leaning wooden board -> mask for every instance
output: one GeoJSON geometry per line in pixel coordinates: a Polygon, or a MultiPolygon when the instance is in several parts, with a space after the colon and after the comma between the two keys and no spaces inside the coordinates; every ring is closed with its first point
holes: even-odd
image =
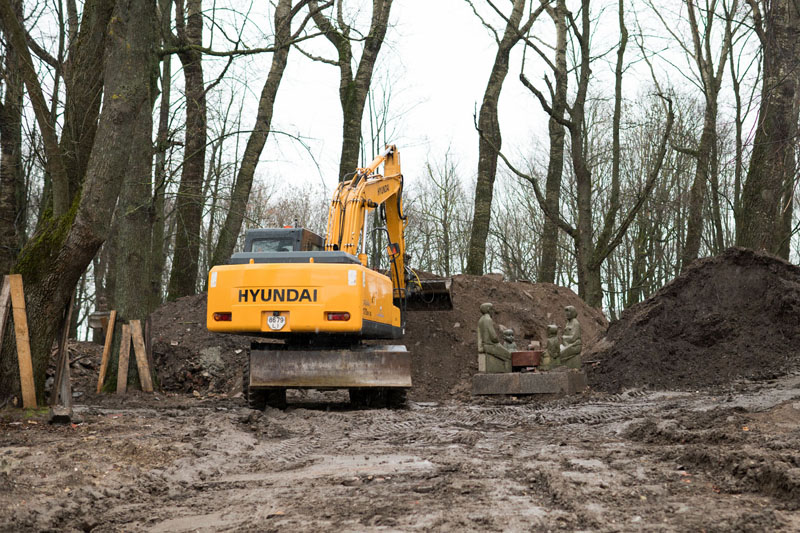
{"type": "MultiPolygon", "coordinates": [[[[0,339],[4,334],[6,325],[10,310],[11,299],[10,298],[10,283],[8,276],[4,276],[2,287],[0,290],[0,339]]],[[[2,347],[1,342],[0,344],[0,350],[2,347]]]]}
{"type": "Polygon", "coordinates": [[[100,394],[107,370],[112,344],[115,325],[116,311],[112,310],[110,313],[107,325],[106,336],[102,355],[100,372],[96,392],[100,394]]]}
{"type": "Polygon", "coordinates": [[[133,343],[142,391],[147,392],[153,392],[153,387],[150,368],[149,366],[140,320],[131,320],[129,323],[131,336],[133,343]]]}
{"type": "Polygon", "coordinates": [[[24,408],[37,408],[29,335],[22,276],[17,274],[6,276],[10,283],[10,290],[16,338],[18,360],[20,373],[20,382],[24,408]]]}
{"type": "Polygon", "coordinates": [[[122,339],[120,344],[120,348],[118,362],[117,384],[116,393],[119,394],[125,394],[127,390],[128,373],[131,338],[130,329],[127,324],[123,324],[122,329],[122,339]]]}

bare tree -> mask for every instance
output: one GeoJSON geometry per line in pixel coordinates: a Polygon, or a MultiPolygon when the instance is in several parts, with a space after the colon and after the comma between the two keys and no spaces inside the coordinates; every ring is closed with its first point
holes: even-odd
{"type": "Polygon", "coordinates": [[[448,150],[441,161],[426,161],[424,179],[412,202],[413,206],[408,210],[410,238],[406,241],[420,240],[411,245],[418,267],[447,277],[463,270],[463,263],[458,259],[464,256],[468,238],[468,215],[469,203],[458,176],[456,164],[448,150]]]}
{"type": "Polygon", "coordinates": [[[681,260],[681,268],[686,268],[699,254],[703,230],[703,215],[707,189],[710,179],[716,184],[717,176],[710,176],[713,152],[717,141],[718,96],[720,91],[733,35],[733,16],[722,17],[725,22],[725,29],[716,64],[712,47],[712,40],[714,36],[714,23],[721,14],[717,12],[731,13],[736,11],[738,0],[733,0],[729,8],[727,1],[712,0],[701,7],[696,6],[694,0],[684,0],[686,5],[692,44],[684,43],[682,36],[673,29],[673,24],[662,17],[660,10],[650,3],[652,10],[661,20],[665,28],[695,65],[705,102],[703,127],[699,142],[695,148],[676,146],[674,148],[690,154],[696,158],[697,162],[694,180],[689,201],[689,217],[687,222],[686,239],[681,260]]]}
{"type": "MultiPolygon", "coordinates": [[[[22,275],[25,282],[35,379],[39,396],[43,400],[45,371],[60,318],[75,289],[77,282],[108,235],[111,217],[131,155],[131,140],[138,125],[140,111],[150,103],[150,78],[155,38],[155,4],[153,0],[129,0],[117,2],[106,33],[103,75],[105,98],[79,199],[65,215],[46,224],[22,251],[14,269],[22,275]]],[[[11,44],[23,60],[24,80],[30,93],[41,95],[41,86],[31,63],[24,29],[8,3],[0,1],[0,18],[11,39],[11,44]]],[[[16,374],[13,370],[16,358],[5,357],[0,368],[0,389],[11,394],[18,388],[16,374]]],[[[57,143],[47,142],[47,157],[54,160],[59,157],[57,143]]],[[[13,352],[11,336],[7,335],[4,341],[4,353],[13,352]]]]}
{"type": "MultiPolygon", "coordinates": [[[[497,45],[497,51],[483,98],[477,122],[477,126],[481,132],[479,139],[479,151],[478,176],[475,190],[473,216],[466,273],[476,275],[482,275],[486,256],[486,242],[490,226],[493,191],[496,174],[498,153],[502,145],[502,140],[497,111],[498,102],[504,81],[509,69],[509,58],[511,49],[530,29],[534,22],[544,9],[543,5],[533,10],[523,25],[522,20],[527,0],[513,0],[510,15],[506,16],[491,1],[487,0],[488,4],[505,20],[506,24],[502,39],[489,24],[481,19],[484,24],[494,35],[497,45]]],[[[467,0],[477,15],[474,4],[471,0],[467,0]]]]}
{"type": "Polygon", "coordinates": [[[314,59],[337,66],[340,71],[339,96],[343,114],[343,132],[339,176],[340,181],[357,168],[365,103],[370,86],[376,61],[386,35],[392,0],[372,0],[372,13],[370,27],[366,35],[351,26],[344,17],[343,0],[336,0],[336,15],[327,15],[323,12],[329,3],[320,7],[318,0],[311,0],[309,3],[315,24],[337,50],[338,60],[330,60],[308,55],[314,59]],[[363,40],[364,46],[354,74],[353,69],[354,59],[352,45],[353,40],[363,40]]]}
{"type": "MultiPolygon", "coordinates": [[[[555,61],[552,66],[555,83],[552,101],[552,115],[548,122],[550,145],[550,151],[545,189],[545,200],[550,210],[555,211],[559,208],[560,202],[561,179],[563,170],[565,130],[564,126],[556,117],[563,118],[567,104],[567,86],[568,82],[566,53],[567,47],[567,12],[565,0],[559,0],[554,8],[548,5],[547,10],[556,27],[555,61]]],[[[558,235],[559,231],[556,222],[549,217],[545,216],[537,281],[554,283],[556,274],[557,262],[558,235]]]]}
{"type": "MultiPolygon", "coordinates": [[[[299,0],[294,6],[292,0],[280,0],[275,9],[274,18],[275,31],[272,64],[260,96],[256,121],[247,143],[236,180],[232,191],[230,204],[212,259],[212,264],[223,264],[232,253],[241,228],[246,207],[250,194],[256,167],[270,130],[274,105],[280,83],[287,64],[292,43],[300,36],[305,27],[308,16],[294,33],[291,29],[292,20],[310,0],[299,0]]],[[[318,8],[324,9],[332,5],[332,0],[318,8]]]]}
{"type": "Polygon", "coordinates": [[[737,229],[737,244],[757,249],[764,249],[788,259],[793,208],[794,188],[797,182],[795,151],[798,127],[798,84],[800,80],[800,39],[796,36],[800,30],[800,7],[796,0],[772,0],[768,1],[746,0],[752,11],[753,22],[762,47],[763,81],[758,121],[748,173],[742,192],[740,220],[737,229]]]}
{"type": "Polygon", "coordinates": [[[203,17],[202,10],[202,0],[175,0],[177,36],[173,36],[172,41],[178,45],[178,56],[183,66],[186,102],[186,119],[183,164],[175,214],[177,224],[173,260],[168,289],[168,300],[196,293],[200,244],[200,232],[203,209],[203,202],[201,193],[204,174],[207,137],[206,130],[207,123],[206,90],[203,77],[202,52],[203,17]]]}
{"type": "Polygon", "coordinates": [[[585,150],[587,141],[586,120],[586,101],[591,70],[590,39],[591,22],[590,13],[590,0],[582,0],[580,16],[580,29],[577,23],[572,23],[571,27],[579,47],[578,57],[580,62],[577,71],[577,92],[572,105],[567,108],[567,118],[557,117],[541,92],[522,75],[521,80],[535,95],[544,109],[554,118],[563,124],[570,133],[570,151],[576,183],[576,197],[577,217],[576,224],[572,225],[558,213],[551,210],[536,178],[514,168],[501,153],[503,160],[518,176],[527,180],[533,186],[536,197],[546,215],[557,222],[558,226],[573,238],[577,263],[579,295],[591,306],[601,307],[603,299],[601,275],[604,261],[619,244],[635,216],[655,184],[660,172],[673,122],[672,103],[668,101],[667,117],[662,138],[647,172],[647,180],[639,192],[637,199],[624,215],[620,216],[621,203],[620,196],[620,126],[622,103],[621,93],[624,58],[628,35],[624,19],[623,0],[618,1],[618,20],[621,35],[615,68],[615,92],[612,131],[612,165],[608,204],[597,231],[593,224],[593,191],[592,170],[585,150]]]}

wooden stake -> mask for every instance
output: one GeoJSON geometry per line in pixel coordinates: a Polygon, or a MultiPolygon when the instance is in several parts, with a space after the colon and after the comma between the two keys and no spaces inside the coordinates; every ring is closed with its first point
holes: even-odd
{"type": "Polygon", "coordinates": [[[107,370],[112,344],[115,325],[116,311],[112,310],[109,315],[104,346],[101,363],[100,373],[96,392],[100,394],[107,371],[107,370]]]}
{"type": "Polygon", "coordinates": [[[15,329],[21,388],[24,408],[37,408],[30,344],[29,333],[26,310],[22,277],[19,273],[7,276],[10,283],[10,289],[15,329]]]}
{"type": "Polygon", "coordinates": [[[131,320],[129,324],[135,352],[140,381],[144,392],[153,392],[153,388],[151,375],[140,321],[138,320],[131,320]]]}
{"type": "Polygon", "coordinates": [[[117,375],[117,385],[116,394],[125,394],[127,389],[127,385],[129,361],[130,352],[131,336],[130,327],[126,324],[122,324],[122,338],[120,346],[119,359],[119,363],[117,375]]]}
{"type": "Polygon", "coordinates": [[[0,291],[0,350],[2,350],[2,338],[4,335],[11,304],[10,291],[10,283],[8,276],[4,276],[2,287],[0,291]]]}
{"type": "Polygon", "coordinates": [[[69,302],[68,307],[63,322],[62,322],[56,359],[56,371],[49,404],[52,407],[58,403],[59,395],[61,396],[61,405],[68,407],[72,406],[69,360],[67,346],[68,336],[74,302],[74,294],[69,302]]]}
{"type": "MultiPolygon", "coordinates": [[[[149,315],[145,320],[144,325],[144,332],[145,348],[147,356],[148,366],[149,364],[150,369],[153,369],[155,365],[154,364],[152,346],[152,321],[149,315]]],[[[152,370],[150,375],[152,376],[152,370]]]]}

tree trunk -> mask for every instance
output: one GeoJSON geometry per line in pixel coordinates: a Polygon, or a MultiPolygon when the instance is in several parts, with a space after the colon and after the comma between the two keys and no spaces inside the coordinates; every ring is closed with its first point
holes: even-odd
{"type": "Polygon", "coordinates": [[[474,208],[466,270],[467,274],[482,275],[486,256],[486,244],[491,218],[491,210],[496,174],[498,154],[502,144],[502,140],[497,113],[497,106],[504,81],[508,72],[510,51],[520,38],[520,23],[526,0],[514,0],[512,11],[509,17],[503,37],[498,43],[498,48],[479,112],[478,127],[480,131],[478,173],[474,199],[474,208]]]}
{"type": "MultiPolygon", "coordinates": [[[[206,96],[203,76],[202,53],[195,49],[188,49],[178,53],[184,71],[186,102],[186,120],[183,167],[178,193],[175,213],[177,224],[172,269],[169,282],[168,299],[172,300],[185,296],[195,294],[197,284],[201,226],[203,207],[202,189],[204,173],[206,142],[206,96]]],[[[202,46],[202,0],[187,0],[185,30],[181,30],[183,16],[179,10],[175,15],[179,20],[178,33],[182,44],[202,46]]]]}
{"type": "Polygon", "coordinates": [[[213,254],[211,265],[224,264],[232,254],[240,231],[252,187],[254,173],[270,130],[275,100],[282,77],[286,67],[290,48],[292,12],[292,0],[280,0],[275,10],[275,44],[277,48],[273,54],[271,68],[261,94],[255,124],[246,146],[231,196],[230,206],[220,233],[217,245],[213,254]]]}
{"type": "Polygon", "coordinates": [[[712,146],[716,141],[716,120],[717,110],[715,93],[712,98],[708,96],[704,117],[704,125],[697,151],[697,162],[694,180],[690,191],[689,210],[687,225],[686,242],[681,261],[681,269],[685,270],[699,255],[704,225],[703,216],[708,179],[708,171],[712,146]]]}
{"type": "MultiPolygon", "coordinates": [[[[320,11],[317,1],[311,1],[309,5],[316,25],[337,49],[340,74],[339,96],[343,114],[343,136],[340,162],[339,179],[344,180],[358,168],[358,159],[360,147],[362,118],[375,64],[387,30],[390,11],[393,0],[372,0],[372,17],[369,31],[364,39],[364,47],[354,76],[352,69],[353,58],[350,37],[350,27],[336,29],[330,19],[320,11]]],[[[338,16],[340,27],[344,22],[338,16]]]]}
{"type": "MultiPolygon", "coordinates": [[[[114,10],[114,16],[109,24],[104,66],[105,99],[80,198],[63,217],[49,221],[21,252],[15,270],[24,276],[35,380],[38,400],[43,401],[45,373],[53,341],[59,328],[60,318],[75,289],[76,284],[108,234],[113,211],[129,161],[130,147],[142,108],[149,105],[150,58],[154,55],[155,33],[151,25],[156,16],[154,0],[120,0],[114,10]]],[[[15,370],[16,357],[4,357],[0,371],[0,390],[3,396],[14,395],[19,388],[15,370]]],[[[13,343],[9,333],[4,340],[6,348],[13,343]]]]}
{"type": "MultiPolygon", "coordinates": [[[[563,118],[567,101],[567,64],[566,60],[567,32],[566,7],[564,0],[560,0],[551,15],[556,27],[556,50],[554,77],[556,82],[552,109],[553,114],[548,121],[550,148],[545,190],[546,194],[545,201],[548,207],[548,212],[557,213],[560,207],[560,194],[564,160],[565,127],[555,117],[563,118]]],[[[541,255],[537,278],[538,282],[554,283],[557,269],[559,229],[555,220],[545,216],[542,234],[541,255]]]]}
{"type": "MultiPolygon", "coordinates": [[[[25,206],[18,203],[20,199],[19,190],[23,185],[22,164],[22,127],[23,83],[17,63],[18,58],[11,46],[6,47],[4,86],[5,94],[0,110],[0,276],[8,273],[16,260],[22,241],[17,220],[25,206]]],[[[12,0],[13,7],[18,17],[22,18],[22,0],[12,0]]]]}
{"type": "Polygon", "coordinates": [[[795,104],[800,78],[800,44],[796,34],[800,29],[800,17],[797,2],[790,0],[775,0],[763,3],[766,7],[764,26],[760,33],[762,38],[763,76],[762,95],[758,121],[748,173],[742,191],[740,224],[737,228],[737,245],[763,250],[782,255],[788,259],[788,242],[790,238],[785,221],[786,209],[791,210],[791,203],[783,203],[792,198],[791,189],[794,185],[796,168],[794,153],[797,141],[798,109],[795,104]]]}
{"type": "MultiPolygon", "coordinates": [[[[150,295],[146,289],[150,283],[149,238],[151,234],[151,221],[149,207],[151,201],[152,143],[152,133],[153,123],[151,106],[143,106],[139,113],[130,143],[130,154],[116,213],[119,230],[115,248],[116,262],[116,273],[115,302],[118,315],[122,320],[143,319],[152,311],[150,295]]],[[[151,94],[155,94],[155,88],[151,86],[151,94]]]]}

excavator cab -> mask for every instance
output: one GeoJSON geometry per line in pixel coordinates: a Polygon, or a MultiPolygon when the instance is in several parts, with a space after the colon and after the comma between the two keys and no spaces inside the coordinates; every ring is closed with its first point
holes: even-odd
{"type": "Polygon", "coordinates": [[[324,244],[324,239],[315,233],[303,228],[293,227],[285,227],[283,228],[251,229],[246,231],[245,238],[244,253],[249,253],[303,251],[322,251],[324,244]]]}

